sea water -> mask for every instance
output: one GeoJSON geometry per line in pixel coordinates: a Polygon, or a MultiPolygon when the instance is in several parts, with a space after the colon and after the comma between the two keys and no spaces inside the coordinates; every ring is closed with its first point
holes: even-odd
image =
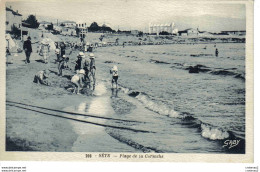
{"type": "MultiPolygon", "coordinates": [[[[226,43],[224,44],[178,44],[155,46],[140,46],[120,48],[116,47],[103,49],[107,53],[111,53],[110,58],[119,68],[120,73],[119,82],[123,88],[127,89],[127,94],[135,93],[133,97],[141,103],[148,111],[142,112],[135,111],[131,116],[135,116],[137,120],[142,115],[152,123],[150,130],[155,132],[155,134],[140,134],[133,133],[133,142],[158,151],[169,152],[244,152],[244,145],[240,145],[239,150],[231,151],[223,147],[223,141],[236,139],[245,141],[245,44],[236,44],[226,43]],[[200,65],[199,73],[189,73],[189,67],[200,65]],[[218,57],[214,56],[216,47],[219,52],[218,57]],[[139,134],[144,136],[135,137],[139,134]]],[[[120,137],[131,138],[129,133],[124,134],[117,131],[120,137]]],[[[141,129],[146,125],[137,125],[141,129]]]]}
{"type": "Polygon", "coordinates": [[[113,117],[139,121],[139,122],[106,122],[113,125],[129,127],[136,129],[149,131],[147,133],[116,129],[107,128],[106,131],[111,137],[131,147],[144,152],[191,153],[245,153],[245,44],[239,43],[225,43],[221,44],[182,44],[112,47],[106,47],[95,50],[97,70],[97,77],[104,77],[106,78],[97,78],[97,80],[103,79],[109,89],[111,78],[109,70],[113,65],[117,65],[119,69],[119,81],[120,88],[117,96],[113,97],[113,105],[119,109],[126,108],[132,109],[124,113],[120,113],[115,110],[113,117]],[[239,144],[232,148],[224,145],[228,140],[240,140],[239,144]],[[191,67],[198,66],[197,73],[189,73],[191,67]],[[216,58],[215,54],[216,47],[220,53],[216,58]],[[98,76],[99,73],[106,75],[98,76]]]}

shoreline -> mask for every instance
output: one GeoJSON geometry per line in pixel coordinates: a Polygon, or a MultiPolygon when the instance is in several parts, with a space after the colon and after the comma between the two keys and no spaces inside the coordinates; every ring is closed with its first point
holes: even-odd
{"type": "MultiPolygon", "coordinates": [[[[76,151],[85,152],[86,150],[90,151],[96,151],[98,147],[94,146],[100,144],[100,147],[106,146],[102,151],[110,150],[115,151],[120,147],[127,152],[130,151],[139,151],[113,138],[106,131],[106,127],[102,127],[99,134],[93,137],[93,133],[89,132],[82,135],[75,130],[75,126],[85,126],[87,131],[94,131],[100,127],[90,124],[86,124],[42,114],[6,105],[6,151],[23,151],[64,152],[71,152],[76,151]],[[100,134],[102,136],[102,140],[107,140],[100,143],[100,134]],[[82,141],[84,142],[86,147],[81,147],[82,141]],[[86,139],[89,135],[92,139],[86,139]],[[104,145],[105,142],[107,146],[104,145]],[[112,142],[114,146],[111,145],[112,142]]],[[[69,107],[75,107],[69,112],[78,111],[83,101],[86,105],[86,110],[90,108],[91,104],[95,99],[102,98],[102,89],[101,91],[101,95],[97,94],[96,96],[78,95],[68,92],[64,87],[68,82],[67,75],[71,75],[70,71],[65,71],[63,75],[65,77],[58,77],[54,72],[58,69],[54,69],[57,64],[53,63],[55,56],[51,55],[50,62],[46,65],[38,61],[43,58],[32,52],[31,63],[27,65],[23,64],[24,53],[21,53],[12,59],[14,63],[7,66],[7,94],[7,100],[10,101],[18,102],[52,109],[63,110],[69,107]],[[32,82],[34,74],[39,70],[47,67],[53,71],[50,75],[50,79],[52,84],[50,87],[35,84],[32,82]],[[23,75],[25,71],[27,75],[23,75]],[[19,90],[14,89],[19,87],[19,90]]],[[[98,73],[98,81],[104,77],[101,69],[98,73]]],[[[114,113],[111,105],[109,112],[110,114],[114,113]]],[[[90,114],[95,114],[95,110],[91,110],[90,114]]],[[[97,111],[96,116],[101,115],[97,111]]],[[[84,113],[84,106],[82,113],[84,113]]]]}

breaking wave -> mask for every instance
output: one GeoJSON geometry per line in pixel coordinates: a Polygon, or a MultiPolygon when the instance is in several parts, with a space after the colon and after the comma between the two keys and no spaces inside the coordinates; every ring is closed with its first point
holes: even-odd
{"type": "Polygon", "coordinates": [[[230,136],[228,132],[216,127],[213,127],[209,125],[205,124],[201,124],[201,133],[202,137],[212,140],[223,140],[229,138],[230,136]]]}
{"type": "Polygon", "coordinates": [[[143,103],[146,108],[162,115],[167,115],[165,116],[173,117],[177,118],[180,117],[179,113],[176,111],[175,111],[173,107],[171,108],[170,108],[165,104],[162,102],[155,102],[155,101],[150,99],[147,95],[141,94],[139,93],[136,97],[139,101],[143,103]]]}
{"type": "MultiPolygon", "coordinates": [[[[186,127],[198,129],[198,130],[203,138],[211,140],[223,140],[231,137],[235,137],[234,134],[230,134],[232,133],[231,131],[227,131],[221,128],[213,126],[209,124],[204,123],[193,115],[187,112],[179,112],[175,110],[173,106],[168,104],[162,100],[156,99],[158,98],[153,97],[141,92],[136,91],[132,91],[128,89],[126,89],[128,95],[135,98],[141,102],[144,106],[146,108],[161,115],[167,116],[173,118],[179,119],[181,125],[185,125],[186,127]]],[[[125,90],[125,87],[124,89],[121,90],[125,90]]]]}

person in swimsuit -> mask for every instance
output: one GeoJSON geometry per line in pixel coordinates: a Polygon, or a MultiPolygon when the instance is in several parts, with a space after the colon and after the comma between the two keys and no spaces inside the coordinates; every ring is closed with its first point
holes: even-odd
{"type": "Polygon", "coordinates": [[[80,90],[83,88],[85,83],[84,80],[85,71],[82,69],[70,79],[72,80],[71,81],[73,85],[74,89],[73,93],[75,93],[80,94],[80,90]],[[76,91],[77,89],[77,93],[76,91]]]}
{"type": "Polygon", "coordinates": [[[115,82],[116,86],[116,90],[118,87],[118,81],[117,83],[119,75],[118,74],[118,68],[115,64],[111,70],[110,69],[110,74],[112,74],[112,80],[111,85],[112,83],[112,88],[114,88],[113,85],[115,82]]]}

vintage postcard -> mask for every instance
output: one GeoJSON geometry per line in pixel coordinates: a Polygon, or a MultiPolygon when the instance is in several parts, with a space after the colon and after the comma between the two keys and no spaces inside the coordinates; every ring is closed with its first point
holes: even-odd
{"type": "Polygon", "coordinates": [[[77,1],[61,0],[38,1],[34,0],[14,1],[1,1],[1,41],[5,43],[1,45],[1,105],[0,160],[47,161],[124,161],[215,162],[252,163],[254,154],[253,136],[253,0],[232,1],[216,0],[190,1],[146,0],[75,0],[77,1]]]}

